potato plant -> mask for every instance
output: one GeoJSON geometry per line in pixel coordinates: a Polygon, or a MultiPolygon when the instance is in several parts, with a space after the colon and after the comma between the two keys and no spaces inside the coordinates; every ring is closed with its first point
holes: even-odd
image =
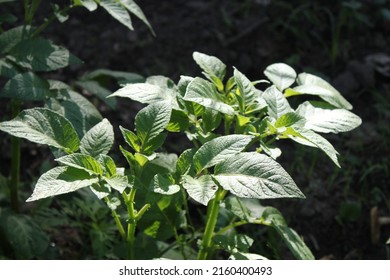
{"type": "MultiPolygon", "coordinates": [[[[127,166],[121,166],[113,160],[118,156],[110,154],[114,141],[114,130],[109,120],[105,119],[80,131],[76,129],[87,119],[85,114],[72,121],[66,113],[53,107],[26,109],[11,120],[0,123],[0,130],[18,138],[23,138],[36,143],[50,146],[58,166],[41,175],[28,202],[88,188],[111,209],[112,215],[130,259],[145,258],[141,253],[145,247],[151,248],[149,258],[211,259],[219,257],[219,251],[225,251],[230,259],[262,259],[267,257],[250,251],[251,246],[256,240],[240,232],[240,226],[250,224],[273,228],[280,236],[295,257],[299,259],[314,259],[313,254],[298,234],[288,226],[281,213],[276,208],[262,206],[268,199],[305,198],[303,194],[290,176],[276,160],[283,152],[275,145],[278,140],[290,139],[299,144],[320,149],[339,167],[338,153],[329,141],[319,134],[347,132],[361,125],[361,119],[350,111],[353,107],[339,92],[323,79],[308,73],[297,74],[291,66],[281,63],[269,65],[264,72],[266,80],[251,81],[235,67],[231,77],[226,77],[227,66],[216,57],[194,51],[193,58],[203,71],[203,77],[182,76],[177,83],[164,76],[151,76],[141,83],[127,83],[107,98],[128,98],[146,105],[135,117],[135,130],[120,126],[125,145],[120,145],[119,149],[127,162],[127,166]],[[179,154],[167,153],[164,148],[168,133],[179,133],[185,135],[193,144],[192,148],[184,150],[179,154]],[[306,95],[310,98],[295,108],[291,107],[289,100],[302,95],[306,95]],[[200,207],[207,207],[206,214],[199,222],[194,220],[200,207]]],[[[70,94],[72,89],[59,83],[46,83],[45,98],[51,98],[52,92],[64,91],[70,94]]],[[[33,93],[39,92],[39,84],[32,82],[33,93]]],[[[9,84],[9,92],[15,92],[14,84],[9,84]]],[[[69,104],[69,110],[74,109],[74,105],[69,104]]],[[[24,91],[17,92],[24,97],[24,91]]]]}

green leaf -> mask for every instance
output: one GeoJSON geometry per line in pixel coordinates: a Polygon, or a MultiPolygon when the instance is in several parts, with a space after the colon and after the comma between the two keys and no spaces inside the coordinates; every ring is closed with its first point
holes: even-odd
{"type": "Polygon", "coordinates": [[[123,192],[126,188],[130,186],[128,180],[127,176],[121,175],[116,175],[114,176],[109,178],[105,177],[104,179],[108,184],[110,187],[118,191],[119,193],[123,193],[123,192]]]}
{"type": "Polygon", "coordinates": [[[219,127],[221,123],[222,119],[221,113],[217,111],[212,109],[206,108],[202,116],[202,124],[206,131],[209,132],[213,131],[219,127]]]}
{"type": "Polygon", "coordinates": [[[167,133],[163,132],[148,141],[147,144],[143,145],[143,153],[146,155],[150,155],[153,153],[163,145],[166,139],[167,135],[167,133]]]}
{"type": "Polygon", "coordinates": [[[332,105],[338,108],[345,108],[343,109],[351,110],[353,107],[337,90],[324,80],[318,77],[311,74],[305,73],[300,73],[297,80],[298,86],[293,89],[293,94],[306,94],[315,95],[320,97],[332,105]]]}
{"type": "Polygon", "coordinates": [[[57,97],[49,99],[46,105],[52,110],[58,113],[63,116],[71,122],[77,132],[78,135],[81,139],[85,134],[88,131],[95,125],[103,119],[101,115],[94,105],[90,102],[84,97],[78,93],[70,90],[64,89],[58,90],[52,90],[52,92],[57,92],[57,97]]]}
{"type": "Polygon", "coordinates": [[[30,35],[33,30],[30,26],[19,26],[12,29],[6,31],[0,34],[0,53],[5,54],[7,53],[14,47],[19,43],[24,40],[28,39],[30,35]]]}
{"type": "Polygon", "coordinates": [[[263,96],[268,106],[268,114],[273,118],[277,120],[278,119],[282,116],[288,113],[293,111],[290,105],[287,100],[283,95],[275,86],[271,86],[264,91],[263,96]]]}
{"type": "Polygon", "coordinates": [[[198,52],[194,52],[193,54],[193,58],[197,64],[201,67],[201,69],[205,71],[205,73],[212,77],[216,77],[221,81],[222,81],[226,73],[226,66],[221,60],[216,57],[208,55],[198,52]]]}
{"type": "Polygon", "coordinates": [[[237,253],[233,253],[229,258],[229,260],[268,260],[267,258],[263,256],[258,254],[249,253],[235,252],[237,253]]]}
{"type": "Polygon", "coordinates": [[[3,238],[7,241],[8,241],[17,259],[27,259],[42,258],[42,255],[49,246],[49,238],[45,233],[30,217],[23,215],[12,215],[4,215],[0,220],[1,225],[0,229],[5,236],[3,238]]]}
{"type": "Polygon", "coordinates": [[[283,217],[280,212],[276,209],[272,207],[267,207],[264,211],[262,217],[266,223],[270,223],[271,225],[278,233],[280,235],[287,246],[297,259],[313,260],[314,258],[313,254],[304,242],[296,232],[292,229],[288,227],[283,217]]]}
{"type": "Polygon", "coordinates": [[[200,203],[207,206],[208,202],[213,198],[218,188],[210,175],[205,175],[198,178],[194,178],[190,176],[186,175],[182,179],[182,184],[191,198],[200,203]]]}
{"type": "Polygon", "coordinates": [[[99,84],[98,82],[90,80],[85,80],[87,81],[80,81],[76,82],[77,85],[83,88],[89,92],[90,93],[96,96],[105,103],[112,109],[115,109],[117,104],[116,99],[112,98],[106,98],[110,96],[111,92],[107,89],[99,84]]]}
{"type": "Polygon", "coordinates": [[[287,127],[291,126],[298,123],[304,123],[305,121],[304,116],[301,115],[293,112],[290,112],[283,115],[278,119],[277,120],[274,125],[276,128],[287,127]]]}
{"type": "Polygon", "coordinates": [[[320,149],[327,154],[330,159],[336,164],[336,166],[340,167],[338,160],[338,153],[335,149],[330,142],[320,135],[310,130],[300,126],[296,125],[287,129],[284,133],[286,135],[293,140],[303,145],[314,147],[316,147],[320,149]]]}
{"type": "Polygon", "coordinates": [[[154,192],[159,193],[165,195],[171,195],[176,193],[180,191],[180,186],[175,184],[174,184],[167,174],[156,174],[153,179],[151,183],[151,186],[154,192]]]}
{"type": "Polygon", "coordinates": [[[20,43],[10,50],[10,56],[7,57],[18,65],[25,68],[35,71],[50,71],[59,69],[74,64],[80,64],[81,62],[78,58],[73,55],[66,49],[62,47],[55,45],[48,40],[40,38],[34,38],[36,39],[25,40],[20,43]]]}
{"type": "Polygon", "coordinates": [[[109,77],[113,78],[117,80],[119,84],[132,83],[142,82],[146,79],[140,75],[135,73],[119,71],[116,71],[108,69],[98,69],[83,75],[82,80],[82,81],[93,80],[99,80],[103,78],[109,77]]]}
{"type": "Polygon", "coordinates": [[[283,63],[276,63],[267,67],[264,72],[265,76],[281,91],[289,87],[294,83],[297,76],[297,75],[294,69],[288,65],[283,63]]]}
{"type": "Polygon", "coordinates": [[[173,132],[182,132],[188,129],[190,125],[189,118],[187,114],[184,111],[178,110],[173,109],[172,112],[170,120],[166,128],[168,131],[173,132]]]}
{"type": "Polygon", "coordinates": [[[188,85],[186,93],[183,100],[195,102],[207,108],[213,109],[222,113],[230,115],[234,115],[234,109],[229,105],[225,103],[221,95],[218,94],[214,85],[211,83],[201,78],[197,77],[188,85]]]}
{"type": "Polygon", "coordinates": [[[9,62],[8,60],[4,59],[0,59],[0,76],[2,76],[10,79],[19,74],[20,73],[19,69],[9,62]]]}
{"type": "Polygon", "coordinates": [[[117,168],[115,164],[115,163],[111,157],[104,154],[100,154],[97,158],[97,160],[102,168],[103,170],[103,174],[106,178],[110,178],[116,175],[117,175],[117,168]]]}
{"type": "Polygon", "coordinates": [[[3,88],[0,93],[0,97],[4,97],[8,98],[17,99],[25,101],[37,101],[44,100],[50,96],[50,88],[49,84],[47,80],[43,79],[31,72],[26,73],[18,74],[8,81],[3,88]]]}
{"type": "Polygon", "coordinates": [[[110,97],[122,97],[129,98],[135,101],[145,104],[150,104],[161,101],[169,101],[174,108],[178,108],[178,104],[177,104],[175,92],[171,89],[163,88],[157,85],[150,84],[144,83],[137,83],[133,84],[128,84],[123,87],[109,96],[110,97]]]}
{"type": "Polygon", "coordinates": [[[33,201],[61,194],[73,192],[79,189],[90,186],[98,182],[99,178],[91,178],[88,172],[78,169],[71,167],[62,166],[60,167],[56,167],[43,174],[38,180],[33,193],[27,200],[27,202],[33,201]]]}
{"type": "Polygon", "coordinates": [[[235,196],[230,196],[225,199],[225,208],[242,220],[248,221],[248,222],[252,223],[259,219],[261,216],[262,212],[264,208],[260,203],[258,199],[252,199],[242,198],[235,196]]]}
{"type": "Polygon", "coordinates": [[[188,174],[190,175],[194,175],[196,174],[191,174],[193,170],[193,157],[196,152],[196,149],[192,148],[194,149],[188,149],[183,152],[179,157],[177,161],[176,168],[177,171],[180,176],[188,174]]]}
{"type": "Polygon", "coordinates": [[[81,153],[87,154],[93,157],[96,157],[101,154],[107,154],[110,150],[114,142],[114,134],[113,127],[107,119],[103,119],[103,120],[92,128],[85,134],[80,143],[80,149],[81,153]]]}
{"type": "Polygon", "coordinates": [[[304,198],[304,196],[288,173],[275,161],[266,155],[250,152],[252,153],[241,153],[222,162],[215,166],[214,177],[222,187],[239,197],[264,199],[275,198],[304,198]]]}
{"type": "Polygon", "coordinates": [[[73,127],[69,121],[60,115],[48,109],[42,108],[23,110],[17,117],[10,121],[0,123],[0,130],[10,134],[16,137],[23,138],[35,143],[47,145],[57,148],[69,153],[79,150],[79,139],[73,127]]]}
{"type": "Polygon", "coordinates": [[[257,90],[249,79],[243,74],[235,68],[234,71],[234,75],[235,81],[239,90],[240,94],[243,99],[245,104],[244,108],[248,106],[255,101],[258,97],[258,92],[257,90]]]}
{"type": "Polygon", "coordinates": [[[97,9],[98,6],[96,2],[92,0],[74,0],[72,1],[76,4],[74,5],[81,5],[83,6],[91,12],[97,9]]]}
{"type": "Polygon", "coordinates": [[[237,234],[239,235],[217,235],[213,237],[213,241],[218,245],[224,249],[226,251],[231,253],[236,252],[247,252],[248,250],[252,245],[254,241],[253,239],[248,236],[241,234],[237,234]]]}
{"type": "Polygon", "coordinates": [[[145,15],[139,6],[132,0],[121,0],[121,3],[133,14],[146,24],[152,33],[154,36],[155,34],[155,33],[151,25],[147,19],[145,15]]]}
{"type": "Polygon", "coordinates": [[[131,131],[120,126],[120,129],[122,133],[122,135],[127,144],[135,151],[138,152],[140,152],[141,144],[139,141],[138,136],[134,133],[131,131]]]}
{"type": "Polygon", "coordinates": [[[243,150],[250,143],[254,136],[244,135],[230,135],[226,136],[221,136],[203,144],[195,154],[193,159],[194,163],[197,173],[198,173],[205,169],[213,166],[229,158],[234,156],[243,150]]]}
{"type": "Polygon", "coordinates": [[[362,121],[358,116],[347,110],[343,109],[328,109],[315,106],[309,102],[306,101],[297,108],[296,112],[300,115],[306,119],[304,127],[318,132],[325,133],[333,133],[346,132],[354,129],[360,125],[362,121]]]}
{"type": "Polygon", "coordinates": [[[133,27],[131,19],[124,5],[116,0],[100,0],[99,4],[102,7],[114,18],[131,30],[133,30],[133,27]]]}
{"type": "Polygon", "coordinates": [[[139,111],[135,119],[135,124],[137,135],[141,143],[142,143],[141,150],[142,151],[149,145],[151,141],[161,133],[167,126],[169,122],[172,110],[171,105],[167,102],[163,101],[151,104],[139,111]]]}
{"type": "Polygon", "coordinates": [[[91,156],[85,154],[75,153],[73,154],[64,156],[60,158],[56,159],[56,161],[57,161],[64,165],[78,169],[79,169],[83,170],[87,172],[91,175],[95,174],[96,175],[103,175],[103,170],[99,162],[91,156]]]}

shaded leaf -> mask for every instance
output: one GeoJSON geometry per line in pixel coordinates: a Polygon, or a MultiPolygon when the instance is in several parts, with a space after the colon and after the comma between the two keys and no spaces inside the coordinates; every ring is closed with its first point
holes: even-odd
{"type": "Polygon", "coordinates": [[[31,72],[27,72],[16,75],[7,82],[4,87],[0,92],[0,97],[4,97],[26,101],[37,101],[44,100],[50,96],[50,86],[47,80],[43,79],[31,72]]]}
{"type": "Polygon", "coordinates": [[[175,184],[174,184],[167,174],[156,174],[153,179],[151,183],[151,186],[154,192],[159,193],[165,195],[171,195],[176,193],[180,191],[180,186],[175,184]]]}
{"type": "Polygon", "coordinates": [[[123,4],[115,0],[116,1],[110,0],[100,0],[99,4],[102,7],[114,18],[131,30],[133,30],[133,26],[132,23],[130,16],[127,11],[123,4]]]}

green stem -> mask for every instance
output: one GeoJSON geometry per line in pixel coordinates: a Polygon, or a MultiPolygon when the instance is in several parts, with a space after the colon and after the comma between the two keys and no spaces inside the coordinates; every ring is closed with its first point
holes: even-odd
{"type": "MultiPolygon", "coordinates": [[[[46,19],[45,20],[34,32],[32,35],[33,39],[34,38],[38,36],[56,19],[56,15],[54,13],[50,18],[46,19]]],[[[68,6],[59,12],[61,13],[65,13],[72,8],[74,7],[72,6],[68,6]]]]}
{"type": "Polygon", "coordinates": [[[129,250],[129,259],[135,259],[134,247],[135,239],[135,234],[137,219],[137,214],[134,208],[134,201],[136,192],[136,188],[132,188],[129,194],[123,193],[124,200],[127,207],[128,213],[128,221],[127,234],[126,241],[128,242],[129,250]]]}
{"type": "Polygon", "coordinates": [[[220,207],[220,202],[224,197],[226,195],[226,191],[219,187],[218,191],[217,191],[214,199],[209,202],[208,206],[207,217],[207,221],[202,241],[200,251],[199,251],[197,259],[200,260],[206,260],[211,249],[213,235],[217,221],[219,209],[220,207]]]}
{"type": "MultiPolygon", "coordinates": [[[[123,226],[122,221],[121,223],[120,218],[119,216],[115,210],[112,210],[112,215],[116,224],[116,225],[121,236],[125,241],[126,239],[126,233],[123,226]]],[[[105,201],[108,202],[108,198],[106,196],[105,201]]]]}
{"type": "MultiPolygon", "coordinates": [[[[10,190],[10,195],[11,207],[17,214],[19,211],[18,190],[20,178],[20,158],[21,154],[20,139],[11,135],[11,152],[12,156],[11,163],[11,178],[9,186],[10,190]]],[[[21,105],[19,100],[13,100],[11,103],[12,118],[14,118],[19,114],[21,105]]]]}

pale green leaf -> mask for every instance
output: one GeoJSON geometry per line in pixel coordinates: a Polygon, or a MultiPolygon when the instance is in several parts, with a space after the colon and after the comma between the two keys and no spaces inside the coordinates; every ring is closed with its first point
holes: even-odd
{"type": "Polygon", "coordinates": [[[97,69],[82,76],[82,81],[91,80],[99,80],[106,77],[109,77],[117,80],[119,84],[132,83],[142,82],[146,79],[140,75],[135,73],[130,72],[116,71],[108,69],[97,69]]]}
{"type": "Polygon", "coordinates": [[[288,173],[276,161],[265,155],[252,152],[250,153],[241,153],[222,162],[215,166],[214,177],[224,189],[229,191],[238,197],[263,199],[276,198],[285,198],[290,197],[303,198],[304,196],[288,173]]]}
{"type": "Polygon", "coordinates": [[[315,106],[309,102],[305,102],[299,106],[296,111],[297,113],[306,119],[304,127],[318,132],[325,133],[333,133],[346,132],[354,129],[360,125],[362,121],[358,116],[347,110],[343,109],[327,109],[315,106]]]}
{"type": "Polygon", "coordinates": [[[213,198],[218,188],[210,175],[205,175],[198,178],[194,178],[190,176],[186,175],[182,179],[182,184],[191,198],[200,203],[207,206],[208,202],[213,198]]]}
{"type": "Polygon", "coordinates": [[[175,92],[171,89],[164,88],[157,85],[150,84],[144,83],[136,83],[132,84],[128,84],[123,87],[109,96],[110,97],[123,97],[131,99],[138,102],[146,104],[150,104],[161,101],[169,101],[174,108],[178,108],[175,92]]]}
{"type": "Polygon", "coordinates": [[[278,119],[282,116],[288,113],[293,111],[290,105],[287,100],[283,95],[275,86],[271,86],[264,91],[263,96],[264,100],[266,101],[268,108],[268,114],[273,118],[277,120],[278,119]]]}
{"type": "Polygon", "coordinates": [[[294,83],[297,76],[297,75],[294,69],[288,65],[283,63],[276,63],[269,66],[265,69],[264,73],[271,82],[281,91],[289,87],[294,83]]]}
{"type": "Polygon", "coordinates": [[[247,77],[235,68],[234,71],[234,77],[241,96],[243,99],[246,107],[256,100],[258,97],[258,91],[247,77]]]}
{"type": "Polygon", "coordinates": [[[338,161],[338,157],[339,153],[335,149],[330,142],[320,135],[316,133],[311,130],[297,125],[297,126],[290,127],[286,130],[285,134],[290,138],[295,141],[303,145],[311,146],[312,147],[316,147],[320,149],[327,154],[330,159],[339,167],[341,166],[338,161]]]}
{"type": "Polygon", "coordinates": [[[222,81],[225,75],[226,71],[226,66],[221,60],[216,57],[208,55],[198,52],[194,52],[193,54],[193,58],[198,65],[205,71],[205,73],[212,77],[216,77],[220,80],[222,81]]]}
{"type": "Polygon", "coordinates": [[[37,101],[44,100],[50,96],[50,88],[49,84],[47,80],[43,79],[31,72],[26,73],[18,74],[8,81],[0,92],[0,97],[4,97],[8,98],[17,99],[25,101],[37,101]]]}
{"type": "Polygon", "coordinates": [[[97,9],[98,5],[97,4],[94,0],[74,0],[73,2],[77,5],[81,5],[83,6],[91,12],[97,9]]]}
{"type": "Polygon", "coordinates": [[[76,169],[71,167],[62,166],[60,167],[56,167],[43,174],[38,180],[33,193],[27,200],[27,202],[33,201],[62,194],[67,193],[73,192],[79,189],[90,186],[98,182],[99,178],[91,178],[88,172],[80,169],[76,169]]]}
{"type": "Polygon", "coordinates": [[[116,175],[114,176],[109,178],[105,177],[104,179],[108,184],[110,187],[118,191],[119,193],[123,193],[123,192],[126,188],[130,186],[128,180],[127,176],[121,175],[116,175]]]}
{"type": "Polygon", "coordinates": [[[293,91],[300,94],[306,94],[315,95],[320,97],[324,100],[333,105],[339,108],[343,108],[349,110],[351,110],[353,107],[337,90],[326,81],[318,77],[311,74],[305,73],[300,73],[297,80],[298,86],[294,88],[293,87],[293,91]]]}
{"type": "Polygon", "coordinates": [[[173,109],[172,112],[170,120],[166,128],[169,132],[182,132],[186,130],[187,130],[190,125],[189,118],[187,114],[183,111],[181,110],[177,110],[173,109]]]}
{"type": "Polygon", "coordinates": [[[229,105],[225,103],[221,95],[219,95],[214,85],[211,83],[201,78],[197,77],[188,85],[186,93],[183,100],[191,101],[202,105],[207,108],[213,109],[225,114],[232,115],[234,114],[234,109],[229,105]]]}
{"type": "Polygon", "coordinates": [[[168,175],[164,174],[156,174],[153,179],[151,183],[151,186],[154,192],[166,195],[171,195],[176,193],[180,191],[180,186],[173,183],[170,179],[168,175]]]}
{"type": "Polygon", "coordinates": [[[66,152],[73,152],[79,150],[79,139],[73,127],[69,121],[62,116],[46,108],[35,108],[22,111],[17,117],[10,121],[0,123],[0,130],[20,138],[23,138],[35,143],[47,145],[60,149],[66,152]]]}
{"type": "Polygon", "coordinates": [[[224,203],[225,208],[242,220],[244,220],[252,223],[260,218],[263,210],[264,208],[260,203],[258,199],[252,199],[242,198],[235,196],[230,196],[225,199],[225,205],[224,203]]]}
{"type": "Polygon", "coordinates": [[[226,136],[221,136],[203,144],[195,154],[193,159],[196,170],[198,173],[203,170],[207,168],[211,167],[229,158],[234,156],[243,150],[250,143],[254,136],[244,135],[230,135],[226,136]]]}
{"type": "Polygon", "coordinates": [[[123,5],[133,14],[146,24],[149,28],[153,35],[155,35],[154,31],[151,25],[147,19],[145,15],[139,6],[132,0],[120,0],[123,5]]]}
{"type": "Polygon", "coordinates": [[[261,255],[257,254],[249,253],[237,252],[233,254],[229,257],[229,260],[268,260],[267,258],[261,255]]]}
{"type": "Polygon", "coordinates": [[[114,142],[114,134],[113,127],[107,119],[103,119],[103,120],[92,128],[85,134],[80,143],[80,149],[81,153],[87,154],[95,157],[101,154],[107,154],[110,150],[114,142]]]}
{"type": "Polygon", "coordinates": [[[267,207],[264,211],[262,217],[266,223],[270,223],[270,224],[278,233],[280,235],[287,246],[297,259],[313,260],[314,258],[313,254],[307,246],[299,235],[292,229],[288,227],[283,217],[280,212],[276,209],[272,207],[267,207]]]}
{"type": "Polygon", "coordinates": [[[64,165],[78,169],[84,170],[85,171],[92,175],[94,174],[97,175],[103,175],[103,171],[102,167],[98,161],[91,156],[85,154],[76,153],[68,155],[67,155],[57,159],[55,160],[57,161],[64,165]]]}
{"type": "Polygon", "coordinates": [[[73,55],[66,49],[62,47],[55,45],[48,40],[40,38],[33,38],[35,39],[25,40],[14,47],[10,50],[8,58],[18,65],[25,68],[30,69],[34,71],[50,71],[59,69],[74,64],[80,64],[81,62],[78,58],[73,55]]]}
{"type": "Polygon", "coordinates": [[[163,101],[151,104],[139,111],[135,118],[135,122],[136,132],[139,139],[142,144],[141,151],[143,151],[145,147],[147,147],[151,141],[161,133],[167,126],[169,122],[171,114],[172,108],[168,102],[163,101]]]}
{"type": "Polygon", "coordinates": [[[133,30],[133,27],[132,22],[130,16],[127,11],[123,4],[122,4],[116,0],[100,0],[99,4],[102,7],[114,18],[131,30],[133,30]]]}

